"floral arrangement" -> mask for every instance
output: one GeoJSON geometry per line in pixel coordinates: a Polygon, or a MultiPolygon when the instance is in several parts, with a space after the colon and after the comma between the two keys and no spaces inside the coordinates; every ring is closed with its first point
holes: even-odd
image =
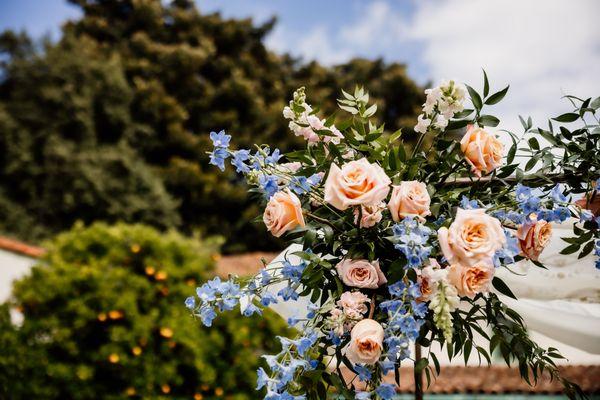
{"type": "Polygon", "coordinates": [[[441,371],[434,351],[421,358],[411,355],[412,345],[430,347],[436,342],[445,347],[450,358],[475,354],[489,363],[493,351],[502,356],[508,365],[517,365],[524,380],[533,384],[544,372],[561,381],[569,397],[584,396],[578,386],[559,376],[554,360],[561,357],[555,348],[542,349],[529,338],[522,318],[500,301],[498,293],[515,298],[510,289],[494,272],[525,258],[542,268],[538,258],[552,235],[552,222],[573,224],[573,235],[563,253],[600,254],[600,218],[593,212],[600,186],[600,129],[597,116],[600,98],[593,100],[567,96],[574,109],[549,121],[548,128],[533,128],[531,119],[521,119],[525,131],[520,136],[507,131],[490,131],[501,122],[483,110],[503,100],[509,87],[491,94],[488,79],[484,72],[483,93],[451,80],[425,91],[427,98],[414,130],[419,134],[415,145],[403,144],[401,131],[389,133],[372,121],[378,105],[369,103],[369,94],[359,87],[351,94],[344,91],[338,105],[347,117],[343,119],[334,114],[325,119],[307,103],[304,87],[297,90],[283,113],[293,133],[306,139],[306,148],[284,154],[263,144],[254,150],[229,148],[231,136],[222,131],[209,134],[214,146],[209,162],[223,171],[228,160],[265,205],[262,220],[270,233],[301,245],[302,250],[250,278],[231,277],[227,282],[216,278],[197,288],[196,295],[186,300],[186,306],[208,327],[219,311],[232,310],[240,304],[243,315],[260,314],[263,307],[304,297],[310,300],[302,318],[290,318],[289,323],[300,328],[297,338],[280,338],[281,352],[265,356],[267,369],[258,369],[258,388],[266,391],[265,399],[322,399],[332,386],[346,399],[392,399],[402,362],[411,361],[417,373],[424,373],[428,381],[441,371]],[[342,365],[355,375],[351,381],[344,380],[342,365]],[[489,342],[486,347],[475,341],[476,337],[489,342]],[[578,129],[567,128],[579,121],[578,129]]]}

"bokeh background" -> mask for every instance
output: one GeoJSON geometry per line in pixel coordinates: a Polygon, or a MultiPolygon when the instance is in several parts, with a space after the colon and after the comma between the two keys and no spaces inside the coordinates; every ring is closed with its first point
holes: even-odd
{"type": "Polygon", "coordinates": [[[478,85],[484,67],[494,88],[512,84],[508,95],[495,114],[502,118],[500,128],[519,131],[518,115],[531,116],[537,124],[564,110],[563,93],[592,98],[600,92],[600,3],[593,1],[379,1],[175,0],[4,0],[0,2],[0,230],[2,292],[0,320],[0,398],[233,398],[254,398],[254,374],[261,353],[274,349],[274,335],[286,331],[285,323],[272,314],[261,320],[244,320],[236,314],[223,318],[215,330],[200,329],[181,304],[199,283],[217,273],[248,272],[241,260],[258,264],[258,254],[245,258],[238,253],[279,251],[283,244],[267,235],[263,226],[252,221],[262,211],[247,197],[244,186],[233,173],[222,173],[208,164],[209,131],[226,129],[238,147],[267,142],[285,151],[303,143],[289,132],[281,113],[295,88],[306,85],[309,101],[332,113],[340,89],[350,90],[357,84],[364,85],[378,104],[378,118],[391,131],[404,128],[404,139],[410,143],[425,87],[446,77],[478,85]]]}

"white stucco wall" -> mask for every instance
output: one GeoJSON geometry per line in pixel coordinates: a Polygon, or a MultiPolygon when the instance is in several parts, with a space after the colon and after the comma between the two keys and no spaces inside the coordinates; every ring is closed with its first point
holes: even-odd
{"type": "Polygon", "coordinates": [[[13,281],[23,276],[29,272],[31,268],[37,261],[36,259],[23,256],[0,249],[0,302],[4,302],[10,297],[13,281]]]}

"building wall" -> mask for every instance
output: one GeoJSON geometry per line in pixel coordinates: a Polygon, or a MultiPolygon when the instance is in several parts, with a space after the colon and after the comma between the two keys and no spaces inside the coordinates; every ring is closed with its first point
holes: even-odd
{"type": "Polygon", "coordinates": [[[37,261],[36,259],[27,257],[3,250],[0,249],[0,302],[4,302],[10,297],[13,281],[27,274],[31,268],[37,261]]]}

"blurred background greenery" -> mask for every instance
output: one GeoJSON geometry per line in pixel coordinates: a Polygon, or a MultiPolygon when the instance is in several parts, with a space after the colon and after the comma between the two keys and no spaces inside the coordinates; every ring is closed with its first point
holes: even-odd
{"type": "Polygon", "coordinates": [[[15,284],[13,298],[0,307],[0,399],[220,398],[241,399],[255,398],[255,372],[262,354],[276,350],[275,334],[286,334],[286,324],[275,315],[246,319],[234,312],[217,318],[212,329],[201,328],[182,305],[198,284],[213,275],[215,254],[280,249],[282,244],[268,235],[262,225],[250,221],[262,211],[248,199],[244,185],[232,172],[222,173],[208,163],[209,131],[224,129],[233,136],[236,147],[265,143],[287,150],[305,144],[289,131],[281,112],[297,86],[306,86],[311,104],[320,105],[324,114],[333,112],[340,87],[351,91],[356,83],[366,86],[379,106],[378,116],[390,131],[408,127],[404,138],[411,140],[413,122],[423,100],[423,90],[407,76],[405,65],[358,58],[332,68],[276,54],[265,48],[264,39],[277,21],[257,25],[251,20],[224,19],[218,14],[200,14],[193,1],[127,0],[71,0],[82,9],[82,16],[65,24],[59,40],[35,39],[22,32],[6,31],[0,34],[0,234],[44,246],[48,251],[27,276],[15,284]],[[15,326],[8,311],[21,313],[22,321],[15,326]]]}
{"type": "Polygon", "coordinates": [[[157,0],[71,0],[82,8],[83,16],[64,25],[61,38],[57,42],[33,40],[24,33],[4,32],[0,37],[0,231],[30,241],[39,241],[72,226],[75,221],[142,222],[161,229],[175,228],[185,233],[219,234],[227,238],[223,251],[276,249],[281,245],[265,234],[264,228],[249,221],[261,211],[250,201],[234,173],[224,174],[207,164],[208,132],[223,129],[234,136],[236,147],[265,142],[285,150],[304,144],[289,131],[281,113],[296,86],[306,85],[311,104],[321,105],[324,113],[333,112],[340,88],[350,90],[358,83],[366,86],[378,104],[378,116],[389,130],[409,127],[405,136],[409,141],[415,117],[423,100],[422,89],[407,76],[405,65],[358,58],[334,67],[324,67],[315,62],[305,64],[287,55],[278,55],[265,48],[264,39],[276,20],[257,26],[250,20],[223,19],[219,14],[202,15],[191,0],[164,2],[157,0]]]}

